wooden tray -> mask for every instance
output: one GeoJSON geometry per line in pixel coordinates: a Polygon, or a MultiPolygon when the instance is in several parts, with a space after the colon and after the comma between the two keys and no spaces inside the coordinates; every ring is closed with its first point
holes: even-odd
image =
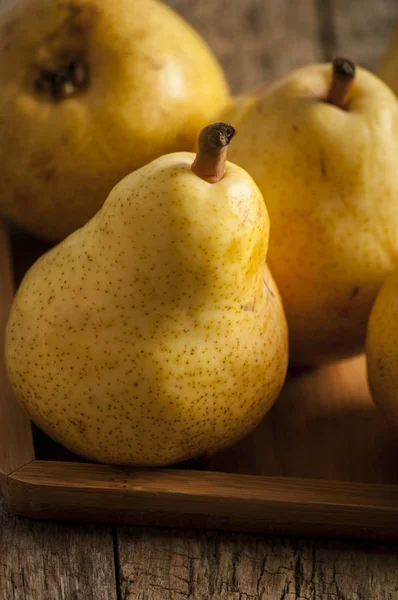
{"type": "Polygon", "coordinates": [[[363,357],[314,370],[291,371],[280,399],[255,432],[236,446],[207,461],[189,463],[173,469],[127,469],[84,462],[53,442],[32,426],[13,396],[5,375],[4,360],[4,328],[14,289],[28,266],[48,247],[15,231],[11,233],[0,223],[0,463],[2,489],[10,511],[30,517],[213,528],[300,534],[391,539],[398,539],[398,442],[387,424],[373,406],[367,389],[363,357]]]}

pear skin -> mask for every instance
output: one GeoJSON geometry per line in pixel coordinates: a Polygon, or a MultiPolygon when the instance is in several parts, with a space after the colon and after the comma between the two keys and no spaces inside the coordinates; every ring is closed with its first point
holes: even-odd
{"type": "Polygon", "coordinates": [[[228,95],[226,80],[217,61],[203,40],[184,20],[163,3],[152,0],[17,0],[3,7],[0,13],[0,83],[2,91],[0,99],[0,174],[2,181],[0,212],[35,235],[49,241],[59,241],[88,221],[98,210],[114,185],[129,173],[163,154],[182,150],[195,151],[199,131],[219,113],[228,95]]]}
{"type": "Polygon", "coordinates": [[[368,377],[369,386],[375,403],[398,431],[398,270],[392,275],[387,278],[376,299],[369,319],[366,346],[368,377]]]}
{"type": "Polygon", "coordinates": [[[191,153],[173,153],[159,158],[126,177],[114,187],[100,211],[84,226],[40,258],[27,273],[14,299],[6,331],[6,360],[10,380],[16,395],[34,422],[55,439],[83,457],[103,462],[131,465],[165,465],[214,452],[237,441],[255,427],[277,398],[285,377],[288,357],[287,326],[279,294],[265,261],[269,235],[269,219],[263,197],[251,177],[241,168],[226,161],[221,148],[217,160],[224,160],[225,171],[213,185],[198,176],[202,169],[191,153]]]}
{"type": "MultiPolygon", "coordinates": [[[[239,134],[229,153],[229,159],[247,170],[257,183],[266,201],[271,223],[270,247],[267,260],[280,291],[286,312],[290,335],[290,358],[293,363],[314,364],[346,357],[363,351],[368,317],[376,295],[384,280],[398,265],[398,171],[396,167],[398,152],[398,102],[388,87],[368,71],[358,68],[353,80],[347,75],[348,94],[340,107],[328,97],[333,87],[332,64],[317,64],[299,69],[256,94],[244,97],[231,104],[222,116],[236,123],[239,134]]],[[[332,94],[343,93],[340,81],[332,94]]]]}

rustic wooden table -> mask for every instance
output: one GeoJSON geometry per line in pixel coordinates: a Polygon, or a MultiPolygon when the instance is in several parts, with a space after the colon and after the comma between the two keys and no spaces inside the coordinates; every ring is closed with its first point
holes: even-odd
{"type": "MultiPolygon", "coordinates": [[[[0,499],[0,600],[182,600],[330,600],[392,600],[398,598],[398,546],[322,540],[280,538],[255,535],[77,524],[34,522],[9,515],[0,499]]],[[[297,66],[342,54],[371,69],[376,67],[398,14],[397,0],[220,0],[169,0],[170,4],[191,21],[209,42],[225,67],[234,92],[287,72],[297,66]]]]}

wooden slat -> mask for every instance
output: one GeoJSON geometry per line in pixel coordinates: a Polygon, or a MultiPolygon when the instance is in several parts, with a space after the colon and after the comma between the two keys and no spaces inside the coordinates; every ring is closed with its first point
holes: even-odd
{"type": "Polygon", "coordinates": [[[42,461],[34,461],[9,476],[9,507],[16,513],[32,517],[91,520],[127,523],[178,526],[210,527],[251,531],[286,532],[298,534],[335,535],[398,539],[398,486],[363,484],[276,477],[270,478],[236,474],[228,474],[199,471],[164,469],[141,469],[133,470],[95,464],[42,461]]]}
{"type": "Polygon", "coordinates": [[[25,414],[15,400],[6,377],[4,353],[4,339],[5,327],[13,294],[13,285],[6,228],[4,223],[0,221],[0,344],[0,394],[1,398],[0,405],[0,473],[5,476],[34,458],[34,453],[30,423],[25,414]]]}
{"type": "Polygon", "coordinates": [[[398,19],[398,2],[394,0],[363,0],[355,2],[348,2],[344,0],[319,0],[319,6],[322,14],[328,13],[324,18],[330,18],[330,29],[325,31],[329,40],[328,53],[330,58],[339,55],[347,56],[363,67],[370,69],[376,69],[385,50],[391,33],[398,19]]]}
{"type": "Polygon", "coordinates": [[[179,600],[183,598],[191,600],[391,600],[397,597],[398,552],[395,546],[372,544],[346,543],[318,540],[291,539],[230,533],[186,531],[177,536],[164,529],[119,528],[119,548],[121,591],[122,600],[179,600]]]}
{"type": "Polygon", "coordinates": [[[117,600],[117,590],[114,565],[114,550],[112,530],[109,526],[75,525],[37,522],[19,518],[7,513],[3,500],[0,497],[0,600],[117,600]]]}
{"type": "Polygon", "coordinates": [[[322,55],[318,34],[317,11],[317,0],[302,0],[295,2],[288,0],[265,1],[261,0],[167,0],[167,3],[183,15],[204,37],[219,59],[226,72],[233,92],[239,92],[256,84],[286,73],[296,67],[319,60],[322,55]]]}

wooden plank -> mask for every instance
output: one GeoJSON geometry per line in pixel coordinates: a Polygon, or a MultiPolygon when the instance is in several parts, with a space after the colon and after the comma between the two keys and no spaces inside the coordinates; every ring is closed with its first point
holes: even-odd
{"type": "Polygon", "coordinates": [[[237,534],[187,531],[178,535],[171,535],[167,529],[149,530],[137,528],[120,528],[119,533],[119,549],[121,592],[122,600],[200,600],[361,600],[391,600],[397,596],[398,553],[396,546],[360,544],[270,537],[237,534]]]}
{"type": "Polygon", "coordinates": [[[114,549],[112,532],[109,526],[76,525],[72,527],[66,524],[54,523],[41,523],[19,518],[7,513],[3,500],[0,497],[0,600],[117,600],[117,590],[114,565],[114,549]]]}
{"type": "Polygon", "coordinates": [[[322,56],[318,33],[316,0],[301,0],[297,3],[286,0],[275,1],[253,0],[200,0],[193,1],[180,0],[167,0],[167,3],[183,15],[202,35],[216,54],[225,70],[233,92],[236,93],[263,81],[267,81],[296,67],[319,60],[322,56]]]}
{"type": "Polygon", "coordinates": [[[5,327],[13,295],[13,284],[7,234],[5,224],[0,219],[0,350],[0,473],[5,476],[21,466],[34,459],[34,453],[30,422],[21,408],[16,402],[7,379],[5,370],[4,341],[5,327]]]}
{"type": "Polygon", "coordinates": [[[359,2],[347,2],[343,0],[318,0],[321,17],[324,21],[329,20],[329,29],[325,26],[323,40],[326,44],[327,59],[340,55],[347,56],[359,65],[372,70],[377,68],[387,45],[390,36],[398,18],[398,3],[394,0],[363,0],[359,2]]]}
{"type": "Polygon", "coordinates": [[[14,513],[32,517],[176,526],[187,526],[251,531],[288,532],[295,534],[345,536],[384,539],[398,539],[398,486],[366,484],[276,477],[262,477],[201,471],[165,469],[131,469],[84,463],[34,461],[9,476],[9,505],[14,513]]]}

